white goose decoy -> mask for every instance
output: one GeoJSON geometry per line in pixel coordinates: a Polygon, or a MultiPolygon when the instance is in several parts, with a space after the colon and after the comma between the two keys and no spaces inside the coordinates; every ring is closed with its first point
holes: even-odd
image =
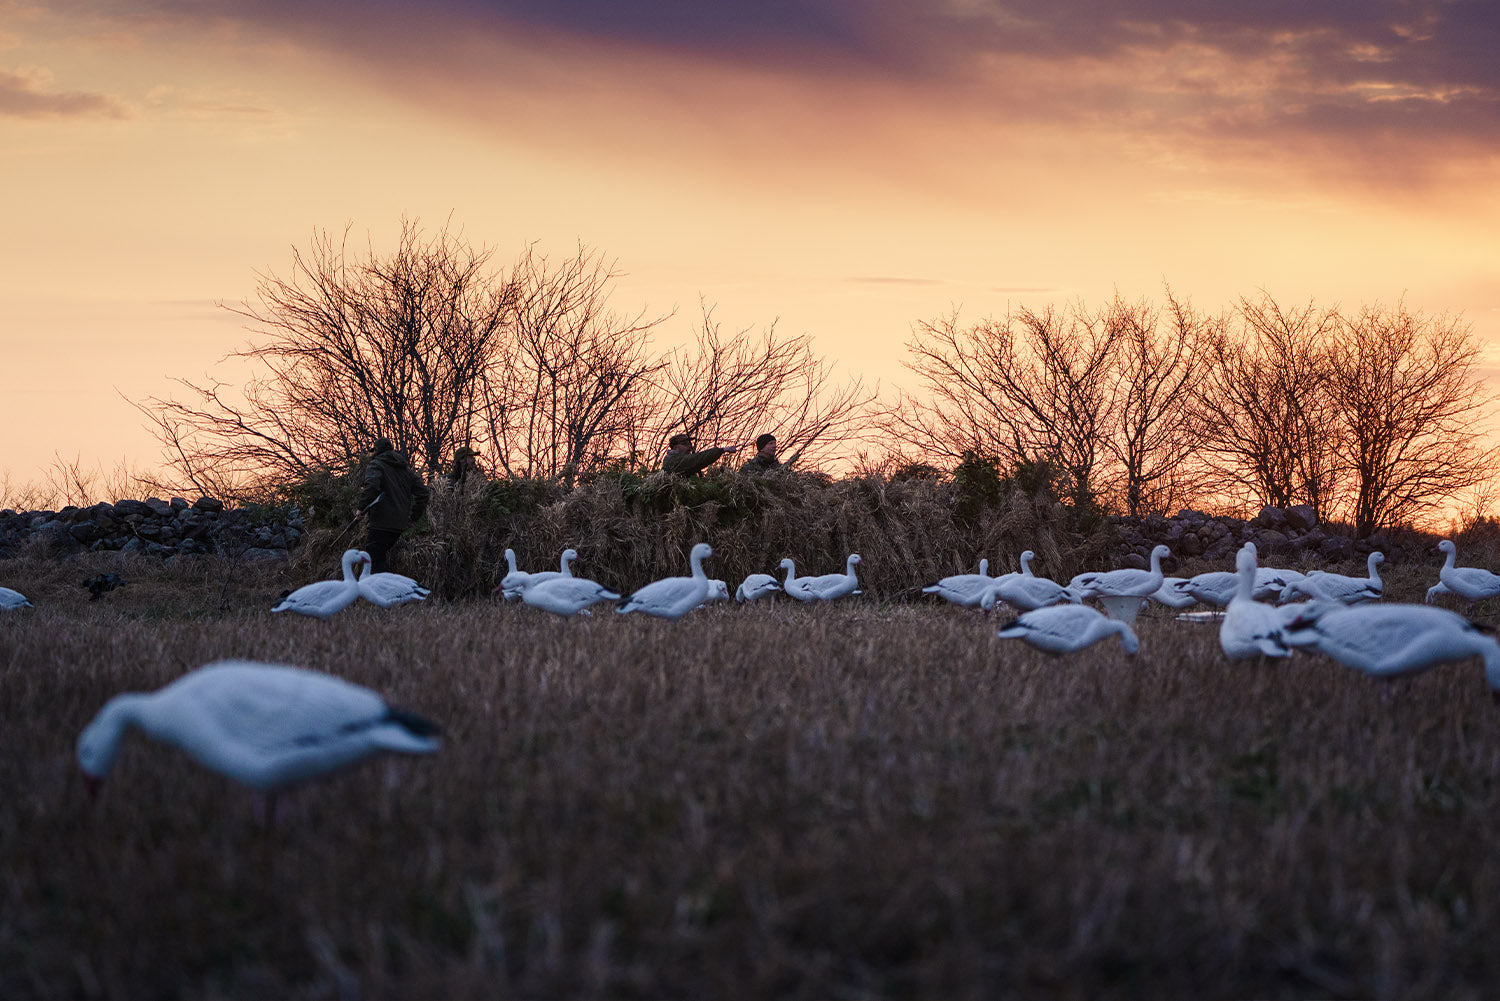
{"type": "Polygon", "coordinates": [[[1178,577],[1164,577],[1162,586],[1150,596],[1150,600],[1175,609],[1183,609],[1191,607],[1197,603],[1197,599],[1185,589],[1190,580],[1178,577]]]}
{"type": "Polygon", "coordinates": [[[979,570],[976,574],[956,574],[943,578],[935,584],[923,588],[924,594],[935,594],[947,601],[965,607],[973,607],[979,604],[987,588],[993,584],[996,579],[988,575],[988,559],[980,559],[979,570]]]}
{"type": "Polygon", "coordinates": [[[27,607],[34,607],[24,595],[17,591],[6,587],[0,587],[0,610],[12,610],[27,607]]]}
{"type": "Polygon", "coordinates": [[[1445,539],[1438,544],[1438,548],[1446,554],[1446,560],[1440,571],[1440,585],[1450,592],[1467,599],[1471,608],[1478,601],[1500,595],[1500,576],[1486,569],[1475,567],[1456,567],[1456,545],[1450,540],[1445,539]]]}
{"type": "Polygon", "coordinates": [[[1231,571],[1211,571],[1196,575],[1185,582],[1181,589],[1195,601],[1223,609],[1233,598],[1238,585],[1238,573],[1231,571]]]}
{"type": "Polygon", "coordinates": [[[355,576],[355,567],[369,564],[369,557],[361,551],[351,549],[344,552],[342,559],[343,576],[341,580],[328,580],[316,582],[297,589],[285,596],[271,611],[275,612],[290,611],[324,620],[352,604],[360,595],[358,582],[355,576]]]}
{"type": "MultiPolygon", "coordinates": [[[[1238,573],[1229,571],[1214,571],[1196,575],[1181,588],[1201,603],[1220,608],[1226,607],[1235,596],[1238,586],[1238,573]]],[[[1252,597],[1256,600],[1277,599],[1288,585],[1304,578],[1300,572],[1281,569],[1257,567],[1252,597]]],[[[1254,554],[1253,543],[1246,543],[1254,554]]]]}
{"type": "Polygon", "coordinates": [[[416,715],[390,707],[379,694],[331,675],[297,667],[230,659],[202,666],[152,693],[124,693],[111,699],[79,736],[76,760],[94,788],[110,773],[127,728],[133,726],[156,741],[176,746],[203,766],[256,790],[271,791],[333,772],[379,752],[432,753],[440,748],[439,727],[416,715]]]}
{"type": "Polygon", "coordinates": [[[1383,591],[1383,584],[1378,571],[1378,566],[1385,561],[1382,552],[1376,551],[1369,554],[1367,562],[1368,577],[1360,578],[1323,571],[1312,571],[1299,580],[1292,581],[1281,591],[1280,600],[1285,603],[1299,596],[1316,600],[1333,600],[1348,605],[1381,599],[1383,591]]]}
{"type": "MultiPolygon", "coordinates": [[[[846,572],[792,579],[793,568],[788,567],[788,581],[784,588],[793,597],[806,602],[815,601],[830,602],[851,594],[858,593],[858,582],[855,567],[861,563],[861,556],[855,552],[846,557],[846,572]]],[[[785,560],[783,565],[789,564],[791,560],[785,560]]]]}
{"type": "Polygon", "coordinates": [[[736,591],[736,600],[741,603],[753,601],[765,596],[770,596],[781,591],[781,586],[772,575],[761,573],[755,573],[747,576],[736,591]]]}
{"type": "Polygon", "coordinates": [[[1157,545],[1152,550],[1149,570],[1121,569],[1096,574],[1083,586],[1082,597],[1098,598],[1111,618],[1130,623],[1134,622],[1141,604],[1161,587],[1164,579],[1160,561],[1170,555],[1170,548],[1164,545],[1157,545]]]}
{"type": "Polygon", "coordinates": [[[638,611],[661,618],[679,619],[703,603],[710,590],[709,579],[703,571],[702,561],[714,554],[708,543],[696,543],[690,553],[691,576],[665,578],[646,585],[635,592],[616,610],[621,614],[638,611]]]}
{"type": "Polygon", "coordinates": [[[603,601],[618,600],[621,596],[594,581],[583,578],[558,576],[547,580],[533,583],[522,590],[521,599],[524,603],[564,617],[570,617],[579,613],[590,614],[587,610],[589,606],[603,601]]]}
{"type": "Polygon", "coordinates": [[[998,631],[998,637],[1021,639],[1036,648],[1054,654],[1074,652],[1117,633],[1125,652],[1133,656],[1139,649],[1138,638],[1129,624],[1110,619],[1095,609],[1083,605],[1066,604],[1027,611],[998,631]]]}
{"type": "Polygon", "coordinates": [[[509,601],[519,598],[524,587],[524,582],[530,578],[530,574],[517,568],[516,556],[513,548],[505,548],[504,555],[507,565],[508,571],[491,593],[502,593],[504,600],[509,601]]]}
{"type": "Polygon", "coordinates": [[[382,608],[390,608],[411,602],[425,600],[432,592],[410,577],[390,572],[371,573],[371,563],[368,553],[360,552],[365,561],[357,580],[359,596],[382,608]]]}
{"type": "Polygon", "coordinates": [[[1287,627],[1286,639],[1289,644],[1317,650],[1348,666],[1381,678],[1419,672],[1437,664],[1464,659],[1477,654],[1483,657],[1486,679],[1493,695],[1500,703],[1500,645],[1493,634],[1484,631],[1454,611],[1415,604],[1370,605],[1347,607],[1336,602],[1315,601],[1287,627]]]}
{"type": "Polygon", "coordinates": [[[578,556],[576,550],[567,547],[560,556],[560,571],[541,571],[529,573],[517,570],[514,552],[508,548],[505,552],[508,568],[508,572],[495,590],[503,592],[505,600],[514,600],[521,597],[525,590],[535,584],[548,580],[572,577],[570,565],[578,556]]]}
{"type": "Polygon", "coordinates": [[[704,600],[703,605],[716,601],[727,601],[730,597],[726,581],[714,578],[709,578],[709,590],[704,600]]]}
{"type": "Polygon", "coordinates": [[[1078,604],[1082,599],[1071,587],[1065,587],[1048,578],[1024,575],[1017,573],[997,578],[986,590],[980,601],[980,607],[985,611],[990,611],[999,600],[1022,610],[1033,610],[1066,603],[1078,604]]]}
{"type": "Polygon", "coordinates": [[[1256,556],[1253,548],[1245,546],[1237,554],[1237,591],[1227,605],[1219,632],[1220,645],[1230,659],[1240,659],[1263,656],[1287,657],[1290,651],[1283,637],[1284,618],[1274,606],[1255,601],[1253,596],[1256,576],[1256,556]]]}

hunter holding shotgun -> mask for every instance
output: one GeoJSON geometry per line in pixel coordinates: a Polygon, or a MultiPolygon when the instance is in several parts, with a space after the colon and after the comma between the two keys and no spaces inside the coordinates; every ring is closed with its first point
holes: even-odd
{"type": "Polygon", "coordinates": [[[371,572],[385,572],[389,570],[387,556],[407,527],[419,520],[426,509],[430,498],[429,490],[401,452],[396,451],[389,439],[379,438],[375,442],[365,473],[363,487],[358,503],[359,517],[365,519],[367,527],[365,550],[371,556],[371,572]]]}

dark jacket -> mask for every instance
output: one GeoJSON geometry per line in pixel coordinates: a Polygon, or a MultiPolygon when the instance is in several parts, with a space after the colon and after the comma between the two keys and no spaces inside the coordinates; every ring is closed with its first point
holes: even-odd
{"type": "Polygon", "coordinates": [[[685,476],[698,476],[701,471],[724,455],[727,449],[716,447],[696,452],[679,452],[669,451],[663,459],[662,469],[667,472],[685,476]]]}
{"type": "Polygon", "coordinates": [[[741,472],[747,474],[763,474],[780,468],[782,464],[776,456],[761,456],[757,454],[741,466],[741,472]]]}
{"type": "Polygon", "coordinates": [[[402,453],[389,449],[373,455],[366,468],[363,487],[358,504],[361,510],[367,509],[368,524],[371,529],[402,531],[422,516],[428,505],[430,493],[420,476],[413,470],[402,453]]]}

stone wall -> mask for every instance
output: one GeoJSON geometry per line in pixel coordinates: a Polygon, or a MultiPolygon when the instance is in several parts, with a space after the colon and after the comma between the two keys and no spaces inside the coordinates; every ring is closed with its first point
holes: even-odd
{"type": "Polygon", "coordinates": [[[1118,517],[1112,519],[1120,539],[1118,547],[1118,565],[1144,567],[1155,544],[1167,544],[1178,560],[1197,559],[1212,563],[1223,563],[1231,570],[1235,552],[1247,541],[1255,542],[1263,564],[1272,556],[1286,563],[1333,563],[1363,560],[1373,550],[1382,550],[1389,559],[1401,555],[1390,539],[1380,533],[1356,541],[1346,530],[1319,524],[1310,506],[1300,505],[1283,509],[1268,505],[1250,520],[1185,509],[1173,517],[1149,516],[1140,518],[1118,517]]]}
{"type": "Polygon", "coordinates": [[[296,505],[280,508],[261,507],[228,509],[218,499],[203,497],[192,503],[177,496],[168,501],[153,497],[143,501],[126,500],[83,507],[65,507],[57,512],[0,510],[0,558],[33,555],[64,556],[86,551],[114,550],[166,557],[192,554],[221,553],[249,560],[286,558],[302,536],[304,525],[296,505]]]}

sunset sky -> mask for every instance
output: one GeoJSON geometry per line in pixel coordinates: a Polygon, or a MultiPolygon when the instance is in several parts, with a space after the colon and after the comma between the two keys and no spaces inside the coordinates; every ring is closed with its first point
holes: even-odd
{"type": "Polygon", "coordinates": [[[258,272],[287,273],[293,246],[306,247],[314,230],[345,228],[382,250],[393,244],[402,216],[455,227],[508,262],[529,242],[564,256],[581,241],[604,251],[624,272],[613,301],[622,311],[679,309],[660,341],[688,338],[702,297],[725,325],[805,333],[846,372],[911,386],[901,363],[912,324],[957,309],[968,320],[1057,300],[1159,297],[1164,283],[1209,311],[1262,288],[1289,302],[1393,304],[1464,315],[1500,362],[1500,7],[1493,0],[1227,3],[1208,0],[775,0],[754,4],[613,0],[437,0],[420,4],[318,0],[50,0],[45,5],[0,0],[0,467],[18,481],[39,478],[55,452],[88,464],[154,466],[159,450],[128,401],[171,392],[170,376],[200,378],[248,337],[240,320],[217,306],[253,296],[258,272]]]}

